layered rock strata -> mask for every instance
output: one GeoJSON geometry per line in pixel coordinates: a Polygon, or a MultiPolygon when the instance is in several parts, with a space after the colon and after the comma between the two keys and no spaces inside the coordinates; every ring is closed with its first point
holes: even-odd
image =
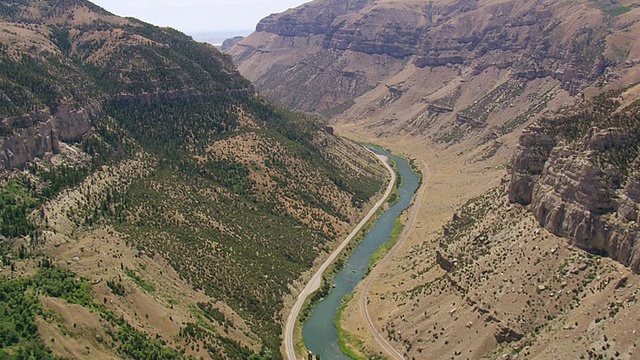
{"type": "Polygon", "coordinates": [[[640,273],[640,195],[640,172],[637,159],[623,172],[610,165],[602,166],[599,156],[604,152],[613,148],[623,149],[636,146],[635,134],[615,129],[600,130],[593,128],[578,142],[570,143],[559,141],[539,127],[529,127],[521,137],[517,152],[512,161],[512,178],[509,195],[510,201],[530,206],[531,211],[542,226],[556,235],[570,239],[577,246],[593,253],[610,256],[640,273]]]}

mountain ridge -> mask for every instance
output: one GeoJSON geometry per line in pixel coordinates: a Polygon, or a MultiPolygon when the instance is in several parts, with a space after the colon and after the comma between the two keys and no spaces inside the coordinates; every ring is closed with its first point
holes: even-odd
{"type": "Polygon", "coordinates": [[[375,157],[359,145],[339,137],[316,118],[277,106],[257,94],[250,82],[240,75],[230,60],[211,45],[197,42],[176,30],[156,27],[134,19],[117,17],[85,0],[51,2],[12,0],[1,3],[0,60],[0,172],[1,285],[10,298],[0,300],[1,307],[26,295],[32,308],[3,313],[2,355],[10,356],[34,350],[44,358],[145,357],[161,353],[163,358],[235,358],[278,359],[284,305],[291,292],[289,284],[302,277],[365,210],[385,179],[375,157]],[[65,281],[64,291],[50,291],[51,285],[65,281]]]}
{"type": "MultiPolygon", "coordinates": [[[[537,87],[538,80],[553,81],[553,96],[567,95],[574,98],[584,91],[593,92],[595,87],[630,85],[640,77],[634,63],[639,51],[625,34],[636,28],[638,8],[631,2],[604,5],[593,1],[567,2],[473,1],[395,2],[378,0],[349,3],[354,6],[348,13],[342,5],[329,1],[318,1],[263,19],[256,32],[227,51],[238,65],[241,72],[253,81],[259,91],[271,99],[300,110],[315,112],[344,121],[358,121],[370,118],[393,117],[393,113],[369,106],[374,100],[380,104],[406,99],[403,106],[411,108],[411,113],[401,115],[399,130],[412,129],[411,123],[447,119],[468,117],[482,123],[487,115],[494,117],[499,126],[516,116],[492,109],[472,109],[473,101],[482,101],[480,94],[456,94],[456,88],[482,87],[485,92],[501,86],[506,79],[526,89],[537,87]],[[448,101],[452,112],[441,114],[427,109],[448,101]],[[420,76],[449,85],[448,94],[443,86],[421,83],[420,76]],[[408,89],[401,84],[416,84],[408,89]],[[462,110],[474,111],[466,115],[462,110]]],[[[545,106],[520,97],[521,89],[505,88],[502,96],[512,102],[521,101],[518,107],[524,110],[529,106],[535,114],[543,111],[545,106]]],[[[441,134],[466,131],[465,126],[454,126],[441,134]]]]}

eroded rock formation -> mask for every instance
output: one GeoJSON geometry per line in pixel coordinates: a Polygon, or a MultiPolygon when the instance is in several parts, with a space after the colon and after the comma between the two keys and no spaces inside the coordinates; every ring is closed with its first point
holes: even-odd
{"type": "MultiPolygon", "coordinates": [[[[560,86],[574,95],[607,72],[623,64],[625,60],[615,57],[609,50],[608,37],[614,37],[611,32],[632,27],[631,15],[613,17],[583,1],[504,1],[500,2],[461,0],[439,1],[411,1],[361,0],[351,1],[317,0],[291,10],[265,18],[256,26],[256,32],[227,50],[244,74],[255,83],[258,90],[275,100],[301,110],[322,112],[338,103],[347,106],[350,101],[372,89],[382,80],[412,66],[431,69],[459,66],[461,75],[468,73],[478,75],[489,68],[510,69],[514,77],[531,81],[542,78],[552,78],[560,82],[560,86]],[[345,82],[352,84],[343,72],[354,63],[361,69],[358,86],[344,86],[345,82]],[[334,93],[334,101],[322,101],[319,97],[330,96],[324,92],[334,93]],[[282,83],[289,85],[282,89],[282,83]]],[[[340,107],[332,111],[345,111],[340,107]]]]}
{"type": "MultiPolygon", "coordinates": [[[[561,131],[555,133],[540,126],[531,126],[521,137],[517,152],[512,161],[512,178],[509,194],[510,201],[530,206],[531,211],[542,226],[555,234],[569,239],[577,246],[591,252],[609,256],[632,268],[636,272],[640,272],[640,222],[639,211],[640,189],[637,150],[637,124],[633,119],[630,128],[616,127],[601,130],[594,126],[585,131],[583,136],[573,140],[561,131]]],[[[571,118],[572,129],[576,130],[580,121],[590,122],[579,115],[571,118]]],[[[628,115],[623,114],[613,115],[616,119],[634,115],[632,109],[628,115]]],[[[546,120],[551,124],[555,120],[546,120]]]]}

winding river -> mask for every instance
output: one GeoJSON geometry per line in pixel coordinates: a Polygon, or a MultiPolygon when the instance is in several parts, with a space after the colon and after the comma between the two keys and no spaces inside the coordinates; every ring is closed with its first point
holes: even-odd
{"type": "Polygon", "coordinates": [[[395,160],[400,177],[397,179],[401,184],[398,194],[399,198],[398,202],[388,209],[378,220],[372,229],[354,251],[347,261],[344,267],[336,276],[333,281],[335,287],[331,289],[330,294],[315,306],[311,316],[304,325],[303,336],[306,348],[323,360],[350,360],[348,356],[342,353],[338,344],[337,332],[334,325],[334,319],[345,295],[352,293],[357,285],[364,277],[371,257],[383,243],[388,240],[394,227],[395,221],[400,214],[410,206],[413,196],[419,185],[419,176],[413,172],[407,160],[391,154],[379,148],[370,147],[375,152],[395,160]]]}

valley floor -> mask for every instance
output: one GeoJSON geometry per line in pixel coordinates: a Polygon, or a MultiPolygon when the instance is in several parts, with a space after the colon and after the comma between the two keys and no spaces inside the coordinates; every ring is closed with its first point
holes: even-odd
{"type": "MultiPolygon", "coordinates": [[[[367,295],[368,308],[375,326],[406,359],[433,359],[524,358],[528,359],[593,358],[635,359],[640,357],[637,347],[640,315],[637,297],[640,290],[640,277],[611,259],[591,255],[540,228],[525,207],[508,203],[506,193],[509,146],[487,161],[474,161],[474,150],[463,152],[454,148],[438,149],[430,147],[419,141],[395,138],[381,144],[429,164],[431,178],[415,224],[406,242],[372,284],[367,295]]],[[[343,313],[342,326],[349,333],[355,350],[365,354],[391,358],[369,333],[361,315],[358,301],[351,301],[343,313]]],[[[353,126],[342,125],[340,131],[350,137],[363,141],[373,141],[353,126]]],[[[353,298],[361,297],[362,285],[353,298]]]]}

